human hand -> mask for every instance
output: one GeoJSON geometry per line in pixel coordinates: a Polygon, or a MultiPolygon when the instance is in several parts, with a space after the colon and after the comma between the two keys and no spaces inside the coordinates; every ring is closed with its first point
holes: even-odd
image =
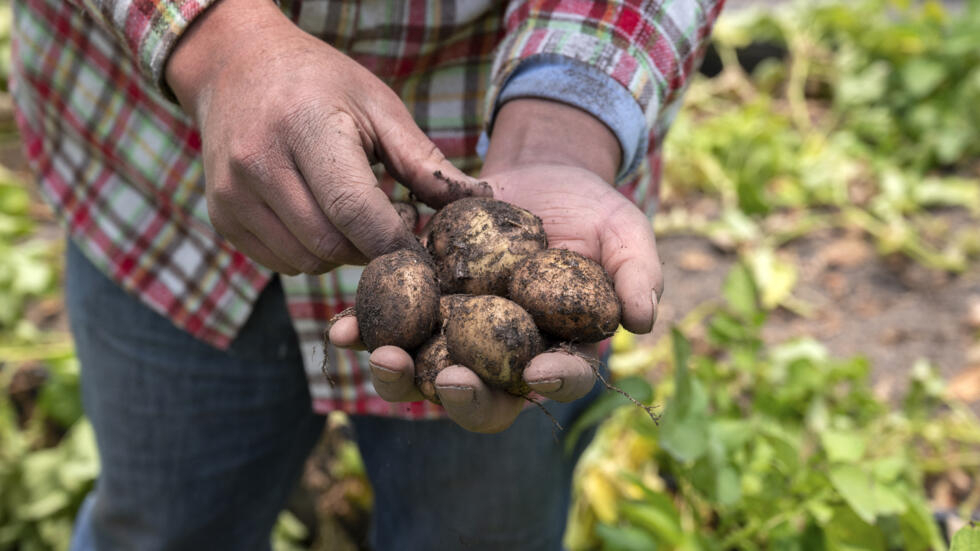
{"type": "MultiPolygon", "coordinates": [[[[646,216],[610,185],[619,163],[619,143],[607,128],[587,114],[571,107],[540,100],[518,100],[507,103],[498,115],[482,177],[493,187],[495,197],[522,207],[541,217],[552,248],[568,248],[599,261],[612,277],[622,305],[622,325],[636,334],[650,332],[656,316],[656,305],[663,287],[662,275],[651,225],[646,216]]],[[[524,399],[487,387],[474,372],[462,366],[452,366],[439,373],[434,386],[450,418],[465,428],[478,432],[497,432],[510,426],[523,407],[524,399]]],[[[550,351],[535,357],[524,371],[525,382],[540,395],[560,401],[572,401],[585,395],[594,385],[594,372],[586,358],[560,351],[550,351]]],[[[414,383],[414,365],[407,351],[386,345],[374,351],[370,359],[373,382],[380,396],[390,401],[414,401],[422,398],[414,383]]],[[[330,329],[328,340],[340,347],[360,347],[355,317],[340,319],[330,329]]]]}
{"type": "Polygon", "coordinates": [[[239,250],[270,269],[287,274],[325,272],[340,264],[357,264],[387,252],[418,244],[378,185],[370,164],[380,161],[396,179],[411,189],[419,199],[435,208],[465,195],[489,194],[489,190],[453,167],[417,126],[395,93],[367,70],[332,47],[300,30],[268,0],[222,0],[199,17],[179,42],[166,67],[166,78],[182,106],[194,117],[201,130],[208,211],[214,228],[239,250]]]}

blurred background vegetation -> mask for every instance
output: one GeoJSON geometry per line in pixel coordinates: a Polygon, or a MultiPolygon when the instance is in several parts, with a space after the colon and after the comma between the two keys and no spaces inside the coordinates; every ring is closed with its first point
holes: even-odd
{"type": "MultiPolygon", "coordinates": [[[[567,433],[570,440],[595,423],[600,432],[580,463],[566,544],[572,550],[732,549],[871,550],[980,549],[980,530],[971,526],[980,506],[980,126],[980,2],[971,0],[949,7],[937,2],[839,1],[728,10],[716,27],[713,46],[668,139],[662,204],[655,223],[668,280],[657,329],[651,337],[616,334],[611,367],[618,384],[662,413],[658,424],[616,394],[608,393],[567,433]]],[[[30,185],[20,153],[5,84],[0,97],[0,271],[0,550],[64,549],[78,505],[98,474],[98,457],[78,399],[78,370],[62,312],[60,233],[30,185]]],[[[323,440],[308,465],[303,487],[275,530],[276,549],[363,549],[372,496],[343,415],[331,415],[323,440]]],[[[9,5],[0,1],[0,69],[5,77],[9,61],[9,5]]]]}

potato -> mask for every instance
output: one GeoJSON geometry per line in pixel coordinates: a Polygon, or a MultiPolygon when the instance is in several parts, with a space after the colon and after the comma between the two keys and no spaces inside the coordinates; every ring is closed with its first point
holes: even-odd
{"type": "Polygon", "coordinates": [[[549,249],[531,255],[515,268],[509,286],[509,296],[532,316],[537,327],[543,332],[560,340],[585,343],[597,342],[614,334],[620,322],[621,307],[610,277],[598,263],[580,254],[562,249],[549,249]]]}
{"type": "Polygon", "coordinates": [[[442,404],[435,389],[435,379],[442,370],[453,364],[448,351],[446,337],[442,334],[437,334],[420,347],[414,357],[415,373],[415,384],[426,399],[436,404],[442,404]]]}
{"type": "Polygon", "coordinates": [[[433,334],[439,315],[439,292],[434,268],[424,252],[405,249],[377,257],[366,266],[359,281],[356,294],[357,316],[361,339],[368,349],[373,350],[384,345],[394,345],[410,351],[421,345],[433,334]]]}
{"type": "Polygon", "coordinates": [[[468,299],[473,298],[473,295],[461,294],[452,294],[450,295],[444,295],[440,297],[439,310],[439,326],[444,325],[453,310],[468,299]]]}
{"type": "Polygon", "coordinates": [[[515,395],[525,396],[530,390],[523,380],[523,371],[528,362],[544,348],[543,340],[531,316],[514,302],[498,296],[475,296],[457,305],[452,311],[444,328],[449,354],[454,363],[465,366],[474,371],[488,386],[501,389],[515,395]]]}
{"type": "Polygon", "coordinates": [[[541,220],[531,213],[502,201],[486,198],[464,198],[448,205],[433,216],[426,240],[427,247],[435,262],[442,293],[465,293],[477,295],[505,295],[512,267],[529,254],[547,248],[547,240],[541,220]]]}

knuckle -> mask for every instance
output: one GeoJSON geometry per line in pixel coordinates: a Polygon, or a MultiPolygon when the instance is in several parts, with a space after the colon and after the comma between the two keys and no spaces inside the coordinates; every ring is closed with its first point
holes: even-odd
{"type": "Polygon", "coordinates": [[[319,270],[323,264],[321,260],[310,255],[305,255],[305,254],[293,262],[294,266],[302,273],[309,274],[323,273],[319,270]]]}
{"type": "Polygon", "coordinates": [[[209,218],[215,231],[227,239],[233,240],[240,235],[239,226],[230,219],[225,213],[225,209],[214,201],[208,201],[207,206],[209,218]]]}
{"type": "Polygon", "coordinates": [[[208,188],[207,201],[210,214],[213,209],[220,210],[223,206],[233,204],[236,202],[238,194],[233,181],[229,179],[216,182],[208,188]]]}
{"type": "Polygon", "coordinates": [[[423,157],[426,162],[433,164],[443,164],[446,160],[445,156],[435,143],[431,141],[427,141],[425,145],[425,153],[423,157]]]}
{"type": "Polygon", "coordinates": [[[357,132],[358,126],[354,118],[348,112],[337,110],[332,110],[323,116],[323,126],[333,132],[340,133],[349,134],[357,132]]]}
{"type": "Polygon", "coordinates": [[[321,234],[314,242],[312,252],[323,265],[329,262],[335,262],[342,260],[340,257],[345,248],[341,237],[332,232],[321,234]]]}
{"type": "Polygon", "coordinates": [[[340,228],[349,228],[364,217],[369,214],[369,205],[368,190],[364,188],[348,186],[336,188],[331,198],[327,210],[332,222],[340,228]]]}
{"type": "Polygon", "coordinates": [[[353,137],[359,135],[357,123],[353,117],[348,113],[315,101],[307,101],[294,106],[282,119],[282,134],[285,138],[289,149],[298,154],[308,153],[320,148],[325,140],[335,142],[341,140],[348,141],[353,137]]]}
{"type": "Polygon", "coordinates": [[[271,148],[266,147],[262,147],[251,141],[237,141],[229,145],[228,161],[232,174],[243,176],[262,178],[267,175],[271,148]]]}

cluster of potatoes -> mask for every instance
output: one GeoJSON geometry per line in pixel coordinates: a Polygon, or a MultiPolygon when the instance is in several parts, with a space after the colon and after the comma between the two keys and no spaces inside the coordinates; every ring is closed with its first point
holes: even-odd
{"type": "Polygon", "coordinates": [[[363,271],[357,290],[357,317],[362,340],[370,351],[387,344],[400,347],[414,354],[417,384],[426,399],[439,403],[434,384],[438,372],[451,365],[463,365],[476,372],[487,385],[524,397],[529,391],[521,375],[531,358],[557,343],[595,343],[613,334],[620,322],[620,306],[609,275],[593,260],[565,249],[549,249],[541,220],[534,214],[505,202],[486,198],[465,198],[449,204],[434,215],[418,249],[404,249],[374,259],[363,271]]]}

